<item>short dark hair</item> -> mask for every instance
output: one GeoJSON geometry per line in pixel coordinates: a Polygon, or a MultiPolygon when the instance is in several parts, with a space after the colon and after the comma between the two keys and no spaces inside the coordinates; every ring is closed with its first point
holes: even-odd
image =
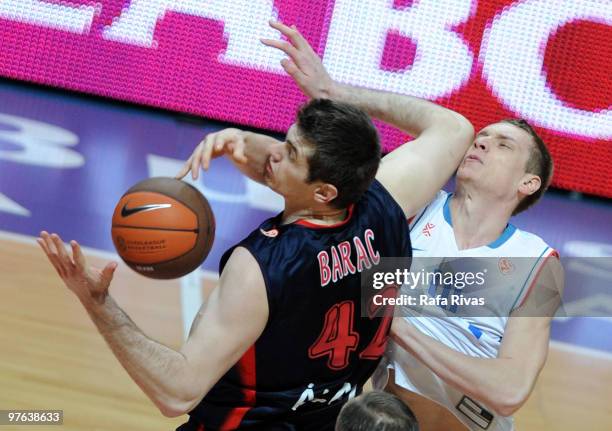
{"type": "Polygon", "coordinates": [[[346,403],[341,410],[337,420],[335,430],[338,431],[418,431],[418,424],[414,415],[410,408],[394,395],[386,392],[376,391],[372,391],[359,396],[346,403]]]}
{"type": "Polygon", "coordinates": [[[376,175],[381,157],[381,151],[378,133],[370,117],[363,111],[352,105],[327,99],[314,99],[300,108],[297,117],[297,128],[303,139],[315,149],[309,160],[309,173],[307,181],[311,183],[318,180],[334,185],[338,191],[338,195],[330,204],[337,208],[345,208],[358,201],[368,188],[376,175]]]}
{"type": "Polygon", "coordinates": [[[527,132],[532,137],[534,144],[531,149],[529,158],[525,169],[526,173],[530,173],[540,177],[541,183],[541,187],[534,193],[523,198],[514,210],[512,215],[515,215],[527,209],[536,203],[544,193],[550,184],[552,178],[554,167],[553,161],[550,153],[542,139],[535,131],[529,123],[523,119],[505,119],[501,121],[513,125],[527,132]]]}

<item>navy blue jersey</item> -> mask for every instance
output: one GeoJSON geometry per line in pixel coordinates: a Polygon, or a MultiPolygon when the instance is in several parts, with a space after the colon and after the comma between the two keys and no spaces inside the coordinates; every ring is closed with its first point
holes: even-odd
{"type": "Polygon", "coordinates": [[[323,227],[303,220],[281,225],[281,215],[267,220],[246,238],[224,254],[220,266],[221,271],[235,247],[243,247],[250,251],[259,264],[266,285],[269,310],[267,325],[258,340],[220,380],[190,414],[190,422],[178,429],[199,431],[245,429],[272,430],[333,430],[336,418],[344,402],[360,393],[363,385],[374,371],[385,349],[391,318],[361,317],[361,272],[377,266],[384,257],[411,256],[408,224],[401,208],[379,182],[375,180],[359,202],[351,207],[345,222],[323,227]]]}

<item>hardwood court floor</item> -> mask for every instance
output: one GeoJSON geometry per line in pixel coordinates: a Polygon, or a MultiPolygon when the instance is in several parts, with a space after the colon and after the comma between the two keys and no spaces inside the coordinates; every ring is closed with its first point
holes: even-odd
{"type": "MultiPolygon", "coordinates": [[[[1,426],[1,430],[100,431],[141,431],[174,430],[185,418],[165,419],[122,369],[74,296],[62,284],[33,239],[22,237],[0,239],[0,409],[64,409],[64,425],[60,428],[53,426],[1,426]]],[[[534,431],[573,431],[577,430],[602,431],[612,429],[612,359],[587,355],[552,347],[546,366],[530,399],[517,416],[517,430],[534,431]]],[[[144,279],[120,264],[111,291],[118,302],[141,328],[151,337],[177,349],[181,342],[183,329],[178,281],[157,282],[144,279]]],[[[101,265],[106,259],[89,254],[91,263],[101,265]]],[[[203,291],[211,290],[212,282],[202,282],[203,291]]]]}

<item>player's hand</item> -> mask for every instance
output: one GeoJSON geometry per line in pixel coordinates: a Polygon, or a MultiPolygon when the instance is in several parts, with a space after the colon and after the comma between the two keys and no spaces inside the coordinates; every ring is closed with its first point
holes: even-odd
{"type": "Polygon", "coordinates": [[[99,303],[103,302],[108,293],[109,286],[115,270],[117,266],[117,262],[110,262],[101,270],[87,265],[86,259],[81,250],[79,244],[75,241],[70,242],[72,256],[68,253],[65,246],[60,237],[56,234],[49,234],[45,231],[42,231],[37,241],[51,263],[67,287],[79,297],[82,301],[86,300],[89,301],[93,300],[99,303]]]}
{"type": "Polygon", "coordinates": [[[290,27],[276,21],[270,21],[270,26],[282,33],[288,40],[261,39],[262,44],[279,49],[285,53],[289,58],[284,59],[280,62],[284,69],[294,80],[304,94],[311,98],[330,98],[336,84],[332,79],[324,67],[321,60],[306,40],[297,29],[295,25],[290,27]]]}
{"type": "Polygon", "coordinates": [[[191,171],[192,178],[195,180],[198,178],[200,169],[208,170],[211,160],[224,155],[228,155],[234,163],[240,164],[244,164],[248,161],[245,155],[245,132],[234,128],[228,128],[215,133],[209,134],[205,138],[196,148],[181,170],[176,176],[177,179],[182,179],[185,175],[191,171]]]}

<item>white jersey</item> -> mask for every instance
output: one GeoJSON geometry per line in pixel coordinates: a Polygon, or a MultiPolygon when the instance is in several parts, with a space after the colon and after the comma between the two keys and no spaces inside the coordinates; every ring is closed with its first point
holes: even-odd
{"type": "MultiPolygon", "coordinates": [[[[429,265],[439,257],[441,261],[453,258],[469,257],[470,266],[477,262],[487,275],[487,290],[454,289],[469,298],[470,294],[487,298],[482,312],[473,318],[474,313],[463,312],[461,305],[447,306],[437,314],[436,307],[419,308],[404,307],[402,315],[421,331],[451,348],[470,356],[486,358],[496,358],[500,347],[508,317],[513,310],[522,304],[530,291],[546,258],[557,253],[537,236],[520,230],[509,224],[499,238],[489,245],[460,251],[455,241],[449,205],[452,195],[441,190],[431,203],[410,220],[412,245],[414,257],[412,271],[419,271],[419,257],[429,265]]],[[[471,430],[486,430],[505,431],[514,429],[512,417],[501,417],[482,404],[473,400],[447,384],[413,356],[390,342],[386,363],[378,370],[386,374],[386,366],[395,368],[395,384],[431,399],[446,407],[462,421],[471,430]]],[[[386,377],[378,373],[374,385],[380,388],[386,384],[386,377]]],[[[435,295],[437,287],[429,286],[429,295],[435,295]]]]}

